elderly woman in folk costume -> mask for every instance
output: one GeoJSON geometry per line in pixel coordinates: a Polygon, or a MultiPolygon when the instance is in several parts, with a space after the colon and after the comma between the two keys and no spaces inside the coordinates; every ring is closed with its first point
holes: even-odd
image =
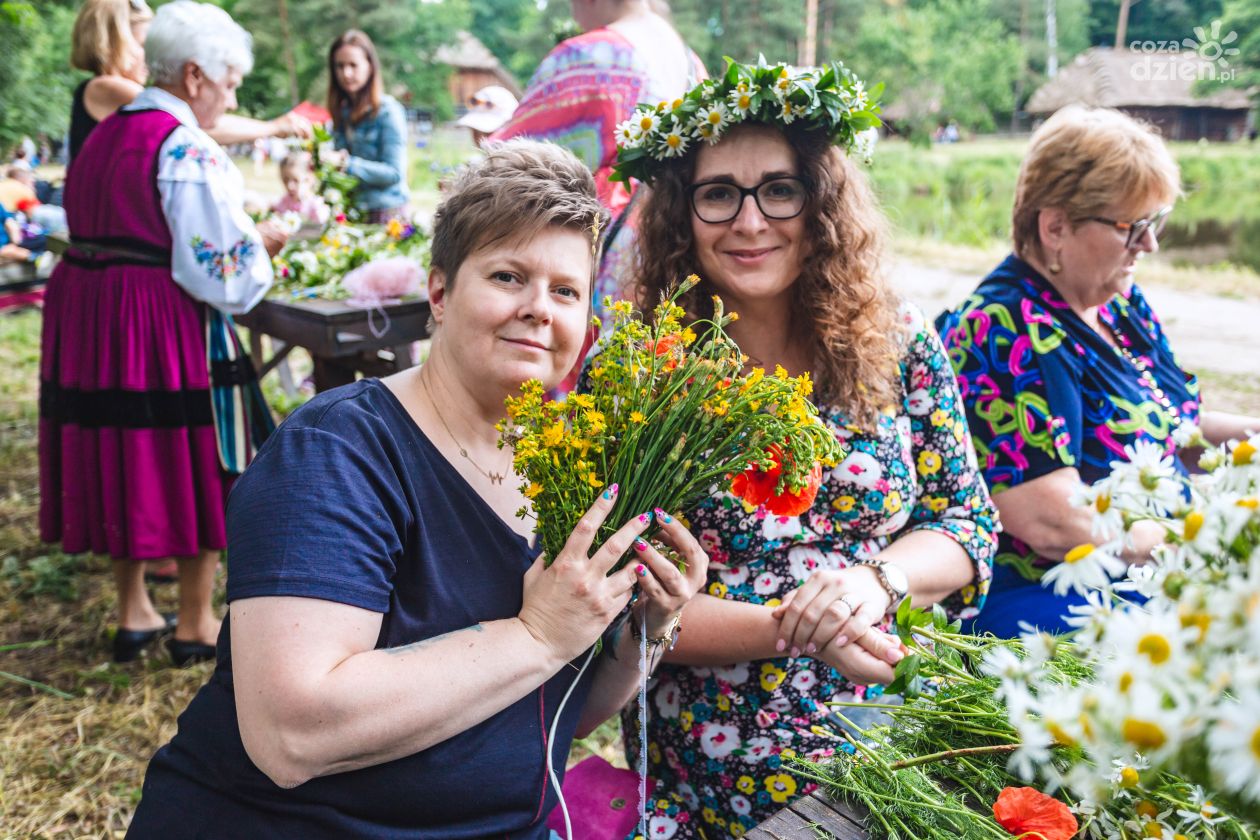
{"type": "MultiPolygon", "coordinates": [[[[849,155],[863,147],[877,111],[861,82],[839,63],[817,68],[731,64],[721,79],[696,86],[681,102],[642,107],[621,129],[618,174],[651,184],[643,209],[634,292],[645,311],[675,281],[695,272],[702,283],[680,301],[694,317],[709,317],[714,294],[742,317],[728,328],[753,367],[811,373],[821,414],[849,455],[826,475],[812,507],[776,513],[720,492],[686,513],[686,521],[711,557],[707,590],[686,606],[684,632],[649,690],[647,735],[650,773],[659,782],[648,829],[651,838],[737,837],[809,789],[787,761],[792,756],[822,757],[845,748],[826,703],[877,698],[903,653],[884,631],[888,615],[908,596],[918,607],[940,603],[951,616],[973,616],[983,604],[997,532],[996,515],[976,465],[953,373],[936,333],[917,310],[894,295],[883,273],[883,222],[863,173],[849,155]]],[[[623,720],[631,753],[636,748],[637,716],[630,710],[623,720]]]]}
{"type": "Polygon", "coordinates": [[[252,64],[249,35],[217,7],[183,0],[162,7],[149,28],[146,54],[154,85],[101,123],[85,141],[66,185],[71,247],[48,283],[42,342],[40,418],[41,537],[70,551],[108,553],[113,559],[119,602],[119,627],[112,646],[115,661],[131,660],[160,635],[175,629],[168,645],[176,664],[213,657],[219,625],[211,606],[212,579],[225,541],[224,506],[232,475],[241,471],[273,424],[228,314],[247,311],[261,299],[273,280],[269,256],[283,245],[284,233],[266,225],[255,226],[243,210],[243,179],[222,148],[205,133],[235,104],[235,91],[252,64]],[[144,586],[142,561],[177,557],[181,602],[177,622],[156,612],[144,586]]]}

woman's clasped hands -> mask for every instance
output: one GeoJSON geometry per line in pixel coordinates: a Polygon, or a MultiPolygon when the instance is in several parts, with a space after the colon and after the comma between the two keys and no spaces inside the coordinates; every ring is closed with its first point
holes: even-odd
{"type": "Polygon", "coordinates": [[[594,552],[590,551],[598,531],[615,504],[618,486],[614,484],[598,498],[574,528],[563,550],[548,567],[541,555],[525,575],[523,605],[517,619],[560,661],[571,661],[593,644],[627,604],[637,584],[640,593],[631,620],[637,625],[644,621],[648,639],[667,635],[680,611],[702,587],[706,579],[709,558],[689,531],[665,511],[644,512],[628,521],[594,552]],[[683,571],[642,536],[656,519],[659,529],[653,538],[671,547],[683,561],[683,571]],[[620,571],[611,571],[628,549],[635,555],[620,571]]]}
{"type": "Polygon", "coordinates": [[[898,639],[877,629],[889,608],[891,599],[872,568],[864,565],[838,570],[817,570],[798,588],[788,593],[781,604],[774,609],[773,616],[780,621],[777,650],[794,656],[807,655],[823,660],[855,684],[886,684],[894,678],[892,666],[904,658],[905,652],[898,639]]]}

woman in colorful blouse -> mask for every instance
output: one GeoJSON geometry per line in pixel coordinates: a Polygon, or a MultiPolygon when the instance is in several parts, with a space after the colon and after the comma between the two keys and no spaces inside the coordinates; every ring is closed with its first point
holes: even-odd
{"type": "MultiPolygon", "coordinates": [[[[690,50],[669,22],[652,11],[649,0],[572,0],[573,17],[584,34],[568,39],[554,48],[539,65],[510,121],[490,137],[496,141],[521,136],[558,143],[576,154],[594,174],[601,201],[612,215],[612,224],[602,257],[595,289],[595,314],[602,317],[604,297],[623,298],[635,236],[631,211],[632,183],[610,181],[616,156],[616,128],[640,102],[672,101],[708,75],[698,57],[690,50]]],[[[566,391],[572,386],[572,378],[561,387],[566,391]]]]}
{"type": "MultiPolygon", "coordinates": [[[[849,454],[827,474],[811,508],[798,516],[778,516],[719,491],[684,516],[710,557],[708,586],[686,607],[683,632],[648,692],[649,772],[658,782],[648,832],[650,838],[737,837],[812,788],[785,761],[791,756],[825,757],[845,748],[826,703],[879,697],[902,653],[895,639],[879,631],[906,594],[920,607],[940,602],[954,618],[975,615],[984,600],[997,523],[976,465],[952,370],[934,331],[915,308],[896,298],[883,273],[884,223],[862,170],[833,144],[828,130],[808,128],[810,114],[790,114],[793,124],[755,121],[751,113],[709,142],[696,138],[685,154],[655,161],[641,220],[635,293],[646,312],[668,286],[694,272],[702,282],[681,301],[694,316],[708,317],[715,293],[740,318],[727,328],[753,366],[811,375],[821,415],[849,454]]],[[[637,711],[622,717],[630,756],[637,750],[637,711]]],[[[729,121],[733,110],[714,107],[729,121]]]]}
{"type": "Polygon", "coordinates": [[[178,558],[181,612],[169,646],[176,663],[212,657],[219,628],[211,603],[214,574],[225,539],[224,506],[232,474],[241,470],[272,423],[227,314],[250,310],[273,282],[269,254],[283,246],[284,233],[264,223],[256,227],[243,210],[243,179],[223,149],[206,132],[235,102],[235,90],[252,65],[247,34],[222,10],[205,3],[179,2],[162,6],[151,25],[145,52],[155,84],[93,129],[69,175],[66,188],[71,247],[48,282],[42,339],[40,417],[41,537],[71,553],[90,551],[112,556],[121,618],[113,649],[115,661],[128,661],[170,627],[145,592],[142,561],[178,558]]]}
{"type": "Polygon", "coordinates": [[[366,213],[368,221],[380,224],[406,214],[408,201],[407,126],[404,109],[396,99],[384,93],[379,60],[374,44],[367,34],[358,30],[349,30],[336,39],[329,50],[328,110],[333,116],[333,135],[339,154],[330,158],[360,182],[354,193],[354,201],[366,213]]]}
{"type": "MultiPolygon", "coordinates": [[[[1081,482],[1092,483],[1109,474],[1111,462],[1130,459],[1138,442],[1154,444],[1161,453],[1180,455],[1173,436],[1181,424],[1199,423],[1209,441],[1220,442],[1260,427],[1260,419],[1200,411],[1198,381],[1179,366],[1158,319],[1133,279],[1140,258],[1159,249],[1157,239],[1180,191],[1178,168],[1166,146],[1149,128],[1116,111],[1074,107],[1062,109],[1035,133],[1019,174],[1013,218],[1014,250],[958,309],[942,315],[937,324],[958,377],[979,458],[1004,526],[989,601],[973,628],[1006,637],[1018,635],[1022,623],[1055,633],[1070,629],[1063,618],[1081,596],[1058,595],[1038,582],[1049,566],[1073,559],[1074,548],[1090,543],[1092,512],[1069,501],[1081,482]]],[[[1145,563],[1164,532],[1152,522],[1134,526],[1122,557],[1131,563],[1145,563]]],[[[1173,458],[1177,470],[1185,471],[1181,458],[1173,458]]]]}

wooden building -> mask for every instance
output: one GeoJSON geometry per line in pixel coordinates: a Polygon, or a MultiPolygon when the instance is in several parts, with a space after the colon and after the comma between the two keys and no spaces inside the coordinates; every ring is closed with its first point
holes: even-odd
{"type": "Polygon", "coordinates": [[[1127,49],[1091,48],[1083,53],[1035,92],[1028,102],[1027,111],[1044,117],[1069,104],[1114,108],[1156,125],[1166,139],[1232,141],[1245,137],[1248,127],[1249,98],[1246,91],[1226,85],[1223,81],[1231,78],[1235,68],[1204,58],[1192,50],[1177,52],[1148,52],[1127,49]]]}
{"type": "Polygon", "coordinates": [[[439,48],[434,56],[436,61],[450,66],[452,71],[448,80],[448,88],[457,114],[463,114],[472,95],[487,85],[501,85],[519,99],[523,91],[516,80],[482,42],[473,35],[465,31],[459,31],[454,43],[439,48]]]}

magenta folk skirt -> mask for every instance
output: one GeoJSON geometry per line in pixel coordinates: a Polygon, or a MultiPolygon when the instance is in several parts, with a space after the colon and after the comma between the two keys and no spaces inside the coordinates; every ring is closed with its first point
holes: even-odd
{"type": "Polygon", "coordinates": [[[193,556],[201,550],[225,547],[225,504],[232,477],[220,467],[211,404],[204,305],[181,291],[166,268],[123,263],[86,267],[62,261],[47,284],[42,337],[39,436],[41,538],[73,553],[89,551],[132,560],[193,556]]]}

